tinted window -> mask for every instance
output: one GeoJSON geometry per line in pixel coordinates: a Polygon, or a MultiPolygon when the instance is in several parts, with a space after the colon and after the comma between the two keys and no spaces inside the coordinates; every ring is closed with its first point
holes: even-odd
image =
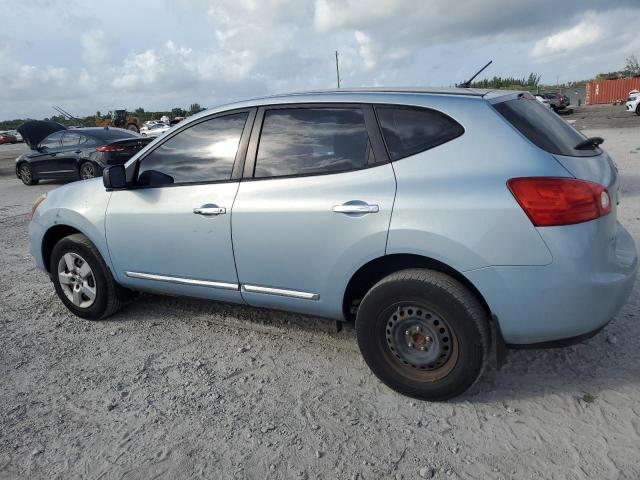
{"type": "Polygon", "coordinates": [[[361,168],[374,161],[362,110],[355,108],[287,108],[266,110],[256,159],[255,177],[271,177],[291,175],[337,172],[361,168]]]}
{"type": "Polygon", "coordinates": [[[199,123],[184,130],[163,143],[142,160],[139,169],[139,183],[147,183],[143,180],[148,176],[143,172],[152,170],[160,172],[171,177],[174,183],[184,183],[217,181],[230,179],[237,149],[248,114],[244,112],[216,118],[199,123]]]}
{"type": "Polygon", "coordinates": [[[93,137],[96,137],[102,141],[107,142],[113,140],[131,138],[140,136],[135,132],[123,129],[117,128],[97,128],[95,129],[90,129],[87,133],[93,137]]]}
{"type": "Polygon", "coordinates": [[[464,130],[462,126],[445,114],[428,109],[397,107],[377,107],[376,111],[380,125],[389,154],[392,161],[412,155],[447,142],[463,134],[464,130]]]}
{"type": "Polygon", "coordinates": [[[40,147],[45,147],[48,149],[58,149],[61,145],[61,139],[63,135],[63,132],[55,132],[46,137],[40,144],[40,147]]]}
{"type": "Polygon", "coordinates": [[[601,150],[597,147],[586,150],[577,150],[573,148],[586,138],[556,114],[534,99],[520,97],[516,99],[506,101],[494,105],[495,109],[510,123],[534,144],[550,153],[569,156],[592,156],[601,154],[601,150]]]}

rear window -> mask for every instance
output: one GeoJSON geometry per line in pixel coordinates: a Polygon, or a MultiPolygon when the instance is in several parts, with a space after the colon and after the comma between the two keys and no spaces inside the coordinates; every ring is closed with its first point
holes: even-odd
{"type": "Polygon", "coordinates": [[[529,140],[541,149],[553,154],[576,157],[593,156],[599,155],[603,152],[597,147],[585,150],[578,150],[574,147],[587,138],[579,132],[557,114],[543,105],[538,100],[519,97],[515,99],[494,104],[494,108],[512,125],[529,140]]]}
{"type": "Polygon", "coordinates": [[[135,132],[123,129],[115,128],[105,128],[103,129],[99,129],[91,130],[90,135],[104,141],[109,141],[113,140],[131,138],[140,136],[135,132]]]}
{"type": "Polygon", "coordinates": [[[440,112],[431,109],[407,107],[376,107],[376,111],[385,142],[392,161],[407,157],[442,144],[456,138],[464,133],[463,127],[450,117],[440,112]]]}

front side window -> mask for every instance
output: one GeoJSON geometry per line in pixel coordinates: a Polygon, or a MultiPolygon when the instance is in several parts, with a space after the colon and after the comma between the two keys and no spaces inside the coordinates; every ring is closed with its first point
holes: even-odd
{"type": "Polygon", "coordinates": [[[440,112],[431,109],[406,107],[377,107],[376,111],[385,142],[392,161],[412,155],[437,146],[456,138],[464,133],[463,127],[450,117],[440,112]]]}
{"type": "Polygon", "coordinates": [[[254,177],[259,178],[312,174],[331,173],[362,168],[375,162],[368,135],[362,110],[358,108],[283,108],[266,111],[257,152],[254,177]]]}
{"type": "Polygon", "coordinates": [[[49,150],[60,148],[61,144],[61,139],[64,133],[60,132],[55,132],[46,137],[40,144],[40,147],[49,150]]]}
{"type": "Polygon", "coordinates": [[[138,183],[144,185],[149,184],[148,179],[159,172],[165,176],[165,183],[187,183],[221,181],[230,179],[236,154],[242,133],[248,116],[248,112],[241,112],[211,119],[196,124],[180,132],[163,143],[141,161],[138,174],[138,183]]]}

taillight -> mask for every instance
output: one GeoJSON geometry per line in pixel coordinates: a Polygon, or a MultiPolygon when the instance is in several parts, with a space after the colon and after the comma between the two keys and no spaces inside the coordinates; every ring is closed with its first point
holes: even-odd
{"type": "Polygon", "coordinates": [[[607,215],[611,210],[611,201],[608,191],[601,185],[587,181],[569,178],[531,177],[509,179],[507,183],[508,187],[522,208],[535,226],[553,226],[574,224],[589,221],[607,215]]]}
{"type": "Polygon", "coordinates": [[[118,145],[103,145],[105,146],[100,146],[96,147],[96,151],[102,152],[106,152],[125,151],[126,147],[118,145]]]}

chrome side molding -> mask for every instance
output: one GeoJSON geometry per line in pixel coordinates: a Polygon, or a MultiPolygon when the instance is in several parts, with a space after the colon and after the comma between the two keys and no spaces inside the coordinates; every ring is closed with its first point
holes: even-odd
{"type": "Polygon", "coordinates": [[[137,272],[126,271],[125,274],[127,277],[134,278],[166,282],[186,285],[197,286],[230,290],[239,290],[239,284],[222,282],[201,280],[179,277],[161,275],[137,272]]]}
{"type": "Polygon", "coordinates": [[[319,300],[320,296],[314,293],[299,291],[259,286],[243,284],[241,287],[241,291],[249,293],[255,293],[272,295],[295,298],[307,300],[319,300]]]}
{"type": "Polygon", "coordinates": [[[239,290],[249,293],[255,293],[280,296],[299,299],[316,301],[320,298],[319,294],[307,292],[292,290],[251,285],[244,284],[240,285],[233,283],[203,280],[138,272],[129,271],[125,271],[126,276],[132,278],[165,282],[193,286],[197,286],[229,290],[239,290]]]}

